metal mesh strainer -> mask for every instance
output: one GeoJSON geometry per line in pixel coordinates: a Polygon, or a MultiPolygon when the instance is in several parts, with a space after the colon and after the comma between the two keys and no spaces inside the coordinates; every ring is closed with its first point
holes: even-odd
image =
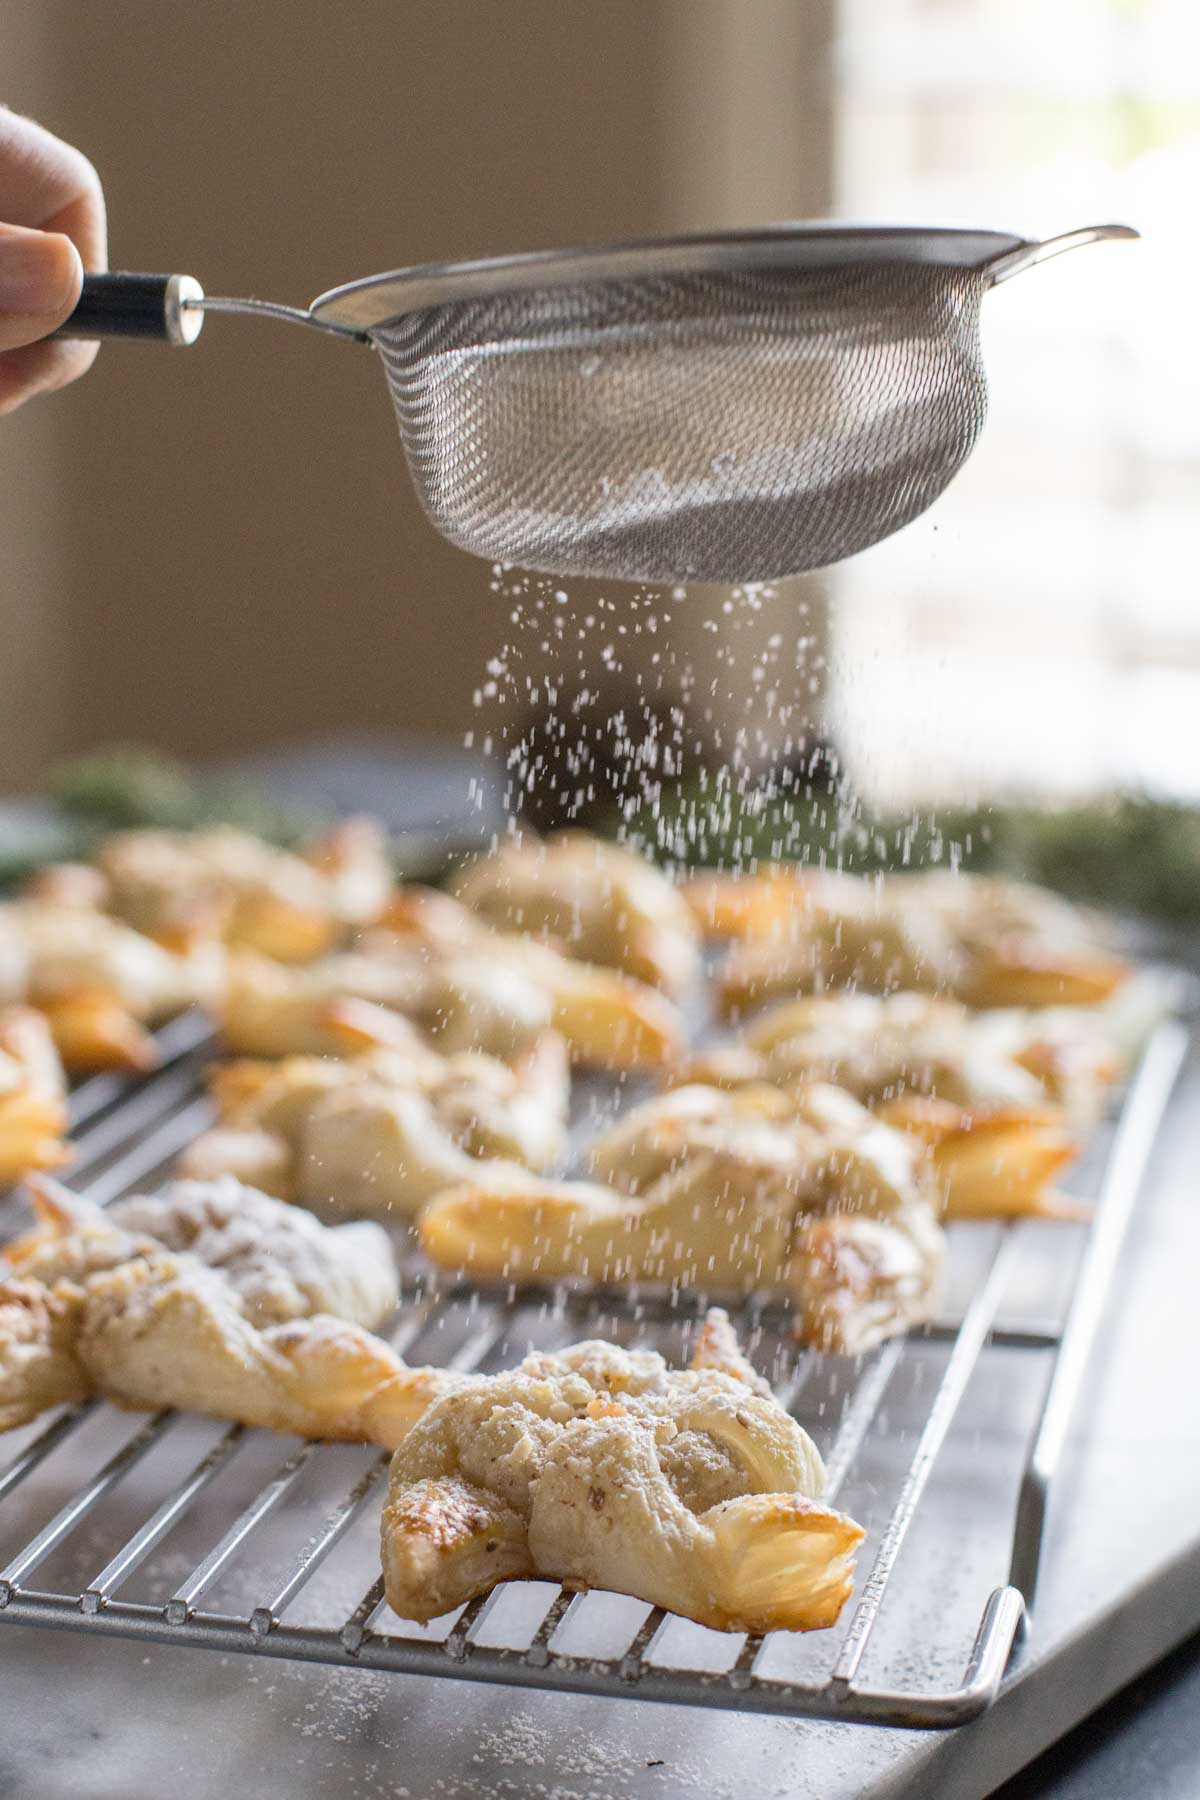
{"type": "Polygon", "coordinates": [[[986,413],[986,382],[978,338],[981,301],[991,286],[1048,255],[1105,237],[1136,236],[1125,226],[1093,226],[1039,244],[996,232],[807,226],[427,268],[368,278],[322,296],[305,312],[261,302],[207,298],[188,277],[90,276],[70,335],[129,331],[192,342],[207,311],[266,313],[368,341],[381,355],[417,494],[435,527],[452,542],[483,557],[561,575],[598,575],[657,582],[770,580],[840,561],[890,534],[925,510],[950,482],[974,446],[986,413]]]}

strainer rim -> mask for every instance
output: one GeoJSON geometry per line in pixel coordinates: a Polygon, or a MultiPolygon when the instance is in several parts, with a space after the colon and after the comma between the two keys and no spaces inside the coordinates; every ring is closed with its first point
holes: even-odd
{"type": "Polygon", "coordinates": [[[367,276],[326,291],[310,304],[311,319],[361,332],[381,329],[410,313],[440,304],[581,282],[753,269],[814,268],[834,263],[904,262],[919,265],[982,268],[1031,246],[1034,241],[1009,231],[948,226],[906,226],[809,221],[780,223],[762,227],[680,235],[566,249],[552,249],[462,261],[431,263],[367,276]]]}

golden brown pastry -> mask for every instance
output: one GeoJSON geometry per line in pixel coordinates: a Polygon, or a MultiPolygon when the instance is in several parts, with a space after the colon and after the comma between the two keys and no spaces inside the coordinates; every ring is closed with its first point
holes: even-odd
{"type": "Polygon", "coordinates": [[[953,1001],[908,992],[882,997],[845,991],[778,1004],[751,1021],[737,1043],[714,1048],[682,1064],[672,1078],[680,1082],[703,1081],[730,1088],[767,1082],[788,1092],[825,1080],[849,1090],[889,1123],[916,1133],[930,1148],[953,1216],[1079,1216],[1079,1206],[1056,1193],[1051,1182],[1079,1152],[1070,1126],[1092,1124],[1121,1065],[1093,1015],[1083,1008],[975,1013],[953,1001]]]}
{"type": "Polygon", "coordinates": [[[690,891],[700,923],[740,937],[721,976],[725,1008],[735,1014],[767,1001],[848,985],[879,993],[910,989],[948,994],[976,1007],[1097,1005],[1110,997],[1127,977],[1128,965],[1109,947],[1095,918],[1059,897],[1030,884],[940,870],[864,879],[823,870],[775,870],[758,877],[705,877],[690,891]]]}
{"type": "Polygon", "coordinates": [[[143,1069],[154,1066],[159,1056],[148,1028],[194,1004],[211,1001],[221,979],[221,960],[214,947],[202,947],[186,955],[176,954],[114,919],[83,907],[30,898],[0,906],[0,1003],[24,1002],[34,1006],[45,1016],[63,1062],[74,1071],[111,1068],[143,1069]]]}
{"type": "Polygon", "coordinates": [[[381,1539],[386,1599],[398,1616],[427,1621],[511,1578],[550,1578],[572,1588],[614,1588],[722,1631],[810,1630],[834,1624],[853,1585],[853,1554],[864,1533],[850,1518],[820,1505],[824,1466],[807,1433],[756,1383],[748,1383],[728,1332],[713,1322],[700,1339],[691,1371],[673,1371],[658,1354],[587,1341],[558,1354],[530,1356],[513,1372],[471,1378],[427,1411],[393,1457],[381,1539]]]}
{"type": "Polygon", "coordinates": [[[59,1168],[71,1159],[71,1152],[65,1141],[68,1125],[65,1076],[47,1020],[34,1009],[19,1005],[0,1006],[0,1187],[15,1181],[31,1170],[59,1168]]]}
{"type": "Polygon", "coordinates": [[[472,921],[470,943],[455,948],[422,932],[374,931],[364,935],[357,950],[329,957],[298,970],[243,953],[232,958],[222,1013],[223,1034],[230,1049],[247,1056],[350,1055],[374,1045],[403,1047],[431,1039],[444,1054],[473,1049],[506,1059],[517,1057],[551,1029],[564,1037],[573,1062],[620,1070],[663,1066],[679,1052],[683,1029],[676,1009],[663,995],[629,977],[569,960],[545,946],[496,934],[472,921]]]}
{"type": "Polygon", "coordinates": [[[181,1407],[256,1426],[312,1438],[369,1442],[393,1449],[434,1399],[453,1388],[461,1378],[438,1370],[408,1368],[385,1342],[353,1323],[323,1312],[259,1329],[247,1318],[234,1287],[221,1273],[189,1257],[158,1253],[91,1276],[85,1285],[75,1354],[98,1394],[130,1408],[181,1407]]]}
{"type": "Polygon", "coordinates": [[[257,1327],[325,1311],[369,1328],[382,1322],[396,1306],[399,1286],[390,1241],[382,1228],[368,1222],[326,1227],[308,1213],[225,1177],[212,1181],[180,1180],[169,1183],[160,1194],[131,1196],[104,1210],[45,1176],[28,1181],[38,1219],[34,1229],[5,1247],[6,1263],[14,1274],[51,1284],[62,1279],[84,1284],[93,1273],[163,1251],[179,1253],[220,1272],[232,1289],[246,1318],[257,1327]]]}
{"type": "Polygon", "coordinates": [[[91,1383],[75,1352],[83,1297],[81,1289],[65,1281],[48,1288],[35,1280],[0,1279],[0,1432],[27,1424],[48,1408],[85,1399],[91,1391],[91,1383]]]}
{"type": "Polygon", "coordinates": [[[699,934],[690,906],[666,876],[642,857],[581,831],[566,831],[543,842],[526,837],[506,842],[500,849],[468,866],[455,886],[459,898],[499,930],[526,933],[589,963],[613,968],[677,994],[700,973],[699,934]]]}
{"type": "MultiPolygon", "coordinates": [[[[457,1015],[462,1004],[502,1041],[506,1015],[524,992],[518,1013],[528,1018],[538,1003],[570,1045],[574,1061],[619,1069],[651,1065],[676,1052],[682,1027],[677,1009],[646,982],[581,959],[579,947],[540,942],[527,934],[498,931],[460,900],[416,884],[396,889],[382,929],[364,933],[358,947],[369,954],[420,963],[430,971],[440,1031],[456,1044],[461,1029],[457,1015]],[[449,984],[449,998],[435,995],[439,982],[449,984]]],[[[478,1028],[471,1023],[472,1044],[476,1045],[478,1028]]]]}
{"type": "Polygon", "coordinates": [[[1090,1205],[1058,1191],[1054,1182],[1079,1155],[1079,1143],[1065,1127],[1062,1115],[1053,1109],[993,1108],[968,1109],[915,1096],[881,1105],[877,1115],[925,1144],[941,1195],[944,1214],[948,1219],[967,1219],[1027,1217],[1079,1221],[1091,1217],[1090,1205]]]}
{"type": "Polygon", "coordinates": [[[103,1209],[43,1174],[31,1174],[25,1185],[32,1201],[35,1223],[29,1230],[4,1243],[0,1275],[37,1282],[48,1288],[62,1282],[80,1287],[92,1273],[108,1270],[138,1256],[155,1254],[161,1247],[154,1238],[125,1230],[103,1209]]]}
{"type": "Polygon", "coordinates": [[[1128,978],[1131,965],[1114,950],[1101,917],[1037,885],[999,878],[938,871],[896,879],[917,889],[917,903],[930,906],[942,916],[961,947],[965,965],[959,998],[976,1007],[1072,1007],[1097,1005],[1109,1000],[1128,978]]]}
{"type": "Polygon", "coordinates": [[[126,1407],[187,1407],[253,1426],[394,1447],[425,1406],[460,1379],[438,1371],[411,1369],[365,1327],[391,1312],[398,1292],[389,1240],[374,1224],[325,1228],[307,1214],[232,1183],[175,1182],[161,1196],[132,1198],[104,1212],[43,1177],[31,1179],[40,1222],[6,1251],[11,1276],[0,1281],[0,1428],[26,1422],[47,1407],[96,1393],[126,1407]]]}
{"type": "Polygon", "coordinates": [[[702,1053],[681,1067],[681,1078],[724,1080],[727,1076],[770,1081],[818,1080],[835,1083],[873,1106],[910,1094],[934,1097],[962,1107],[1059,1105],[1081,1124],[1093,1121],[1121,1065],[1094,1014],[1085,1009],[974,1012],[956,1001],[910,991],[884,996],[841,990],[774,1005],[747,1023],[735,1044],[702,1053]]]}
{"type": "Polygon", "coordinates": [[[377,1044],[418,1051],[425,1041],[420,1031],[403,1016],[402,1007],[415,1005],[419,986],[376,960],[346,951],[301,968],[291,967],[250,952],[232,952],[228,960],[226,985],[216,1013],[225,1047],[241,1057],[278,1058],[294,1055],[333,1057],[353,1055],[377,1044]]]}
{"type": "Polygon", "coordinates": [[[593,1144],[588,1162],[594,1181],[545,1181],[493,1169],[432,1201],[418,1221],[421,1246],[437,1265],[487,1279],[548,1279],[577,1274],[599,1282],[657,1281],[707,1290],[773,1290],[793,1299],[798,1334],[810,1344],[849,1354],[930,1316],[938,1296],[943,1258],[936,1183],[920,1143],[874,1118],[847,1094],[815,1085],[795,1097],[766,1086],[729,1094],[707,1086],[681,1089],[639,1106],[593,1144]],[[845,1279],[835,1295],[837,1270],[845,1279]]]}
{"type": "Polygon", "coordinates": [[[256,950],[282,961],[308,961],[333,947],[348,931],[377,919],[388,902],[392,881],[383,831],[372,819],[349,819],[293,854],[232,826],[218,825],[189,831],[139,830],[115,833],[100,843],[93,868],[64,865],[44,871],[30,886],[35,896],[108,910],[145,934],[177,950],[213,938],[256,950]]]}
{"type": "Polygon", "coordinates": [[[797,887],[808,871],[787,866],[769,865],[750,873],[731,873],[712,871],[692,876],[681,890],[704,937],[712,939],[757,940],[782,935],[798,907],[797,887]]]}
{"type": "Polygon", "coordinates": [[[479,1161],[501,1161],[540,1171],[557,1161],[564,1149],[570,1076],[562,1039],[547,1033],[510,1065],[474,1051],[444,1058],[428,1048],[377,1050],[350,1061],[293,1056],[278,1063],[247,1061],[216,1067],[210,1079],[221,1123],[190,1146],[181,1159],[179,1172],[207,1179],[224,1172],[322,1212],[408,1217],[444,1188],[474,1178],[479,1161]]]}

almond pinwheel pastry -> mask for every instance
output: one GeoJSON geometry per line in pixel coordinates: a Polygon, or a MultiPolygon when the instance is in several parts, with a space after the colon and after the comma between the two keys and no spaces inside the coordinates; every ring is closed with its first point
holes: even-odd
{"type": "Polygon", "coordinates": [[[393,882],[383,832],[372,819],[349,819],[294,854],[234,827],[220,825],[189,831],[140,830],[117,833],[102,841],[91,869],[68,865],[45,870],[31,885],[33,895],[100,907],[171,948],[182,949],[206,940],[221,940],[290,962],[310,960],[335,946],[349,931],[378,919],[387,903],[393,882]]]}
{"type": "Polygon", "coordinates": [[[181,956],[116,920],[87,908],[31,898],[0,906],[0,1003],[27,1002],[44,1014],[63,1062],[73,1070],[153,1067],[158,1053],[148,1028],[194,1004],[211,1000],[222,974],[219,953],[210,946],[181,956]]]}
{"type": "Polygon", "coordinates": [[[564,1147],[570,1076],[561,1038],[547,1033],[510,1065],[473,1051],[445,1058],[425,1048],[377,1050],[350,1061],[296,1057],[277,1062],[241,1062],[215,1068],[210,1081],[222,1123],[183,1153],[180,1172],[207,1178],[224,1171],[321,1212],[410,1216],[442,1189],[475,1178],[480,1160],[509,1162],[542,1170],[559,1159],[564,1147]]]}
{"type": "Polygon", "coordinates": [[[46,1019],[34,1009],[16,1005],[0,1007],[0,1187],[15,1181],[31,1170],[59,1168],[71,1158],[64,1140],[68,1127],[64,1072],[46,1019]]]}
{"type": "Polygon", "coordinates": [[[1119,1063],[1086,1010],[972,1013],[956,1002],[908,992],[884,997],[841,991],[777,1005],[752,1021],[737,1044],[715,1048],[682,1065],[674,1077],[682,1083],[704,1081],[731,1088],[765,1082],[801,1095],[813,1081],[837,1083],[890,1123],[913,1132],[929,1145],[951,1216],[1079,1216],[1079,1205],[1054,1192],[1051,1181],[1079,1152],[1066,1122],[1090,1123],[1099,1111],[1105,1088],[1119,1072],[1119,1063]]]}
{"type": "Polygon", "coordinates": [[[752,1377],[722,1317],[710,1315],[689,1371],[672,1370],[659,1355],[592,1340],[552,1355],[530,1355],[513,1372],[469,1378],[422,1416],[393,1457],[381,1536],[386,1599],[397,1615],[425,1622],[508,1579],[549,1578],[574,1588],[606,1588],[630,1594],[713,1628],[728,1631],[810,1630],[833,1625],[852,1589],[855,1550],[864,1533],[852,1519],[821,1504],[825,1468],[808,1435],[752,1377]]]}
{"type": "Polygon", "coordinates": [[[1129,967],[1108,947],[1096,922],[1082,910],[1043,889],[1017,882],[940,870],[871,879],[816,870],[776,871],[744,881],[736,877],[704,877],[689,890],[698,918],[716,933],[740,936],[723,972],[721,990],[726,1010],[737,1013],[764,1002],[846,985],[881,993],[905,989],[945,993],[977,1007],[1096,1006],[1110,997],[1127,977],[1129,967]]]}
{"type": "Polygon", "coordinates": [[[514,840],[469,866],[457,881],[458,898],[498,929],[525,933],[548,942],[583,961],[619,970],[676,994],[699,974],[699,933],[689,905],[664,874],[640,856],[581,831],[567,831],[544,842],[529,838],[514,840]]]}
{"type": "Polygon", "coordinates": [[[246,953],[231,957],[221,1023],[227,1046],[239,1054],[264,1057],[353,1054],[373,1045],[402,1047],[431,1040],[444,1055],[471,1049],[511,1060],[552,1030],[565,1040],[573,1062],[620,1070],[662,1066],[678,1053],[683,1029],[674,1005],[653,989],[619,973],[571,961],[545,946],[496,934],[474,923],[470,942],[457,949],[422,929],[365,933],[358,950],[329,957],[303,968],[289,968],[246,953]]]}
{"type": "Polygon", "coordinates": [[[591,1146],[590,1181],[548,1181],[495,1168],[433,1200],[417,1223],[422,1248],[437,1265],[486,1279],[542,1280],[577,1274],[604,1283],[650,1280],[712,1290],[769,1290],[792,1298],[798,1336],[812,1345],[851,1355],[932,1315],[939,1291],[945,1241],[937,1222],[938,1189],[921,1144],[873,1116],[841,1090],[816,1085],[796,1097],[766,1086],[732,1093],[693,1085],[638,1106],[591,1146]]]}
{"type": "Polygon", "coordinates": [[[63,1280],[83,1284],[93,1273],[169,1250],[219,1271],[234,1292],[247,1321],[258,1327],[327,1312],[368,1328],[379,1324],[395,1307],[399,1293],[391,1243],[382,1228],[369,1222],[326,1227],[310,1214],[225,1177],[212,1181],[176,1180],[157,1195],[134,1195],[104,1210],[50,1178],[35,1176],[28,1183],[38,1221],[30,1232],[4,1247],[6,1264],[15,1275],[50,1285],[63,1280]]]}

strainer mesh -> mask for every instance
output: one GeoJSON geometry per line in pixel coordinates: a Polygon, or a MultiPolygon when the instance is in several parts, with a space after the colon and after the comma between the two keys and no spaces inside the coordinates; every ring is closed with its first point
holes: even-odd
{"type": "Polygon", "coordinates": [[[881,261],[813,270],[771,270],[593,282],[437,305],[375,330],[418,495],[440,532],[476,555],[562,575],[597,575],[658,582],[767,580],[838,562],[895,531],[932,504],[970,453],[985,416],[986,388],[979,346],[979,309],[987,278],[977,269],[881,261]]]}

